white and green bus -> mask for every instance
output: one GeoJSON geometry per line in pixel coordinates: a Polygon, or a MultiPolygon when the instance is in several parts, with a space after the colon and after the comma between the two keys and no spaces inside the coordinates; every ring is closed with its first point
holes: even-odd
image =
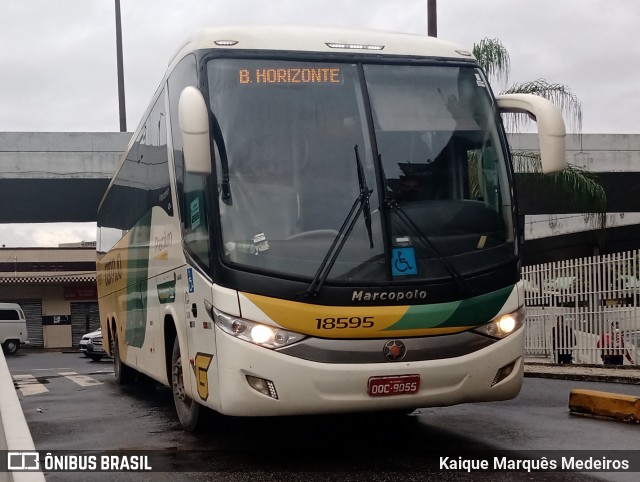
{"type": "Polygon", "coordinates": [[[235,417],[397,410],[514,398],[520,390],[523,373],[523,287],[520,277],[520,250],[512,168],[500,112],[526,113],[537,119],[544,172],[556,172],[564,168],[564,124],[556,108],[538,96],[516,95],[493,97],[484,73],[471,54],[450,43],[427,37],[383,32],[302,27],[209,28],[193,37],[175,55],[126,151],[98,211],[98,285],[102,332],[120,383],[129,382],[139,372],[172,387],[178,416],[186,430],[197,428],[203,407],[235,417]]]}

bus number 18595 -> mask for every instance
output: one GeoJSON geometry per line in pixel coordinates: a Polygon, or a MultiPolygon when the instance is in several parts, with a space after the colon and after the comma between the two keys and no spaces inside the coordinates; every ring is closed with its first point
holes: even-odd
{"type": "Polygon", "coordinates": [[[374,324],[373,320],[373,316],[366,316],[364,317],[339,317],[335,318],[331,317],[325,318],[316,318],[317,326],[317,330],[326,329],[335,329],[358,328],[373,328],[374,324]]]}

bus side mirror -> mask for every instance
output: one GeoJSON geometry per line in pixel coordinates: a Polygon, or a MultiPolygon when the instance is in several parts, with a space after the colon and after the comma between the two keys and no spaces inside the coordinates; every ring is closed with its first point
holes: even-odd
{"type": "Polygon", "coordinates": [[[498,108],[501,113],[523,113],[528,115],[537,122],[542,170],[544,174],[558,173],[566,168],[565,125],[561,115],[557,108],[549,101],[539,96],[531,94],[504,94],[496,97],[498,108]]]}
{"type": "Polygon", "coordinates": [[[183,153],[186,172],[207,175],[212,173],[211,159],[208,109],[204,98],[199,90],[192,86],[188,86],[181,93],[179,100],[179,124],[182,135],[183,145],[183,153]]]}

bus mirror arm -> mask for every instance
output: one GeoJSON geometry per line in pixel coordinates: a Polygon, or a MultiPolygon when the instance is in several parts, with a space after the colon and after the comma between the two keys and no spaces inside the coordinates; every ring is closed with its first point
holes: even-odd
{"type": "Polygon", "coordinates": [[[564,121],[558,109],[549,101],[539,96],[531,94],[503,94],[496,97],[497,103],[500,113],[520,113],[527,114],[537,122],[542,171],[545,174],[558,173],[566,168],[566,156],[565,137],[566,133],[564,121]]]}
{"type": "Polygon", "coordinates": [[[182,92],[179,101],[179,122],[183,143],[183,152],[185,168],[188,173],[207,175],[212,173],[208,109],[202,93],[196,88],[188,85],[182,92]]]}

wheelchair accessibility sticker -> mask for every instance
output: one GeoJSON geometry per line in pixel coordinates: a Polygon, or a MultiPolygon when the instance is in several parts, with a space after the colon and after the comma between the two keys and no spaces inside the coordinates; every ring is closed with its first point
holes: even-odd
{"type": "Polygon", "coordinates": [[[399,248],[393,248],[392,261],[392,276],[398,276],[417,275],[417,269],[415,257],[415,252],[413,247],[403,247],[399,248]]]}

